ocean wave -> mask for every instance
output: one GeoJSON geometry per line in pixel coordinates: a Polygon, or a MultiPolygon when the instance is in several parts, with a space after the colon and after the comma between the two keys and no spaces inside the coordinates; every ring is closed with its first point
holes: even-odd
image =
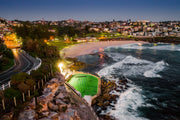
{"type": "MultiPolygon", "coordinates": [[[[106,78],[107,79],[111,79],[115,73],[116,75],[117,73],[118,72],[126,77],[135,77],[141,75],[139,76],[152,77],[150,78],[157,77],[161,77],[158,73],[164,70],[168,65],[166,62],[162,61],[156,62],[158,63],[153,63],[153,62],[141,59],[138,59],[132,56],[128,56],[124,58],[124,59],[109,66],[105,67],[98,72],[97,74],[106,78]]],[[[117,55],[115,59],[119,58],[117,57],[117,55]]]]}
{"type": "Polygon", "coordinates": [[[137,58],[130,56],[125,57],[123,60],[122,60],[113,64],[102,69],[97,73],[100,76],[102,76],[108,79],[112,78],[113,76],[113,74],[117,74],[117,71],[120,75],[121,74],[127,77],[130,76],[142,75],[144,72],[145,71],[149,70],[153,64],[152,62],[145,60],[137,59],[137,58]]]}
{"type": "Polygon", "coordinates": [[[158,46],[157,44],[153,46],[145,46],[145,44],[141,45],[139,45],[136,43],[132,44],[128,44],[119,46],[119,48],[130,49],[146,49],[161,50],[175,51],[179,51],[180,49],[180,47],[177,45],[163,44],[158,43],[158,46]]]}
{"type": "Polygon", "coordinates": [[[141,94],[142,90],[137,86],[131,83],[131,84],[128,83],[129,88],[125,91],[121,93],[119,92],[113,91],[109,94],[112,94],[119,95],[119,99],[118,99],[116,104],[112,103],[110,104],[113,106],[115,106],[115,109],[110,108],[112,107],[107,107],[107,110],[101,112],[102,115],[106,115],[107,114],[114,117],[118,120],[147,120],[146,118],[139,116],[138,107],[147,106],[145,107],[150,107],[153,105],[147,104],[145,102],[145,96],[144,96],[141,94]]]}
{"type": "MultiPolygon", "coordinates": [[[[127,87],[128,86],[129,86],[128,89],[123,92],[111,91],[110,94],[120,95],[118,96],[120,96],[116,104],[112,103],[110,104],[115,106],[115,109],[110,108],[112,107],[106,107],[109,108],[105,111],[102,111],[101,114],[107,114],[112,116],[119,120],[146,120],[146,118],[140,117],[138,114],[138,107],[146,106],[147,107],[151,106],[150,104],[146,104],[144,98],[145,100],[145,96],[141,95],[142,89],[132,83],[132,81],[128,79],[127,87]]],[[[120,80],[114,76],[114,74],[125,75],[123,74],[129,75],[142,73],[143,74],[144,73],[144,69],[150,68],[154,63],[146,60],[138,59],[129,55],[122,60],[109,66],[105,67],[98,72],[97,73],[99,76],[104,77],[109,80],[115,80],[118,87],[119,85],[117,81],[120,80]],[[121,71],[125,70],[124,71],[124,72],[121,71]],[[138,69],[141,68],[143,69],[138,69]]]]}
{"type": "Polygon", "coordinates": [[[160,62],[155,63],[154,67],[152,69],[145,72],[144,71],[144,76],[147,77],[154,78],[155,77],[159,77],[160,79],[161,75],[157,74],[159,72],[165,69],[166,65],[167,67],[168,65],[169,64],[163,61],[158,61],[160,62]]]}
{"type": "Polygon", "coordinates": [[[146,119],[139,116],[138,113],[137,108],[145,105],[145,102],[143,96],[142,97],[141,92],[142,90],[138,87],[136,86],[131,84],[131,86],[128,90],[124,91],[126,92],[120,93],[119,101],[118,99],[116,106],[115,104],[115,110],[109,110],[110,115],[114,116],[116,119],[121,120],[146,120],[146,119]]]}
{"type": "Polygon", "coordinates": [[[105,53],[115,61],[118,61],[123,59],[127,56],[119,53],[115,53],[109,52],[111,53],[106,52],[108,53],[105,53]]]}

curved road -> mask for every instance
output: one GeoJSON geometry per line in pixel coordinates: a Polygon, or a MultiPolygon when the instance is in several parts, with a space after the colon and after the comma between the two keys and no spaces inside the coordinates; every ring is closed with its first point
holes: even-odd
{"type": "Polygon", "coordinates": [[[40,61],[27,54],[27,53],[21,50],[14,49],[13,52],[15,60],[15,65],[11,68],[6,71],[5,71],[1,73],[0,74],[0,85],[1,85],[8,82],[12,76],[13,75],[20,72],[27,72],[37,65],[38,65],[40,61]]]}

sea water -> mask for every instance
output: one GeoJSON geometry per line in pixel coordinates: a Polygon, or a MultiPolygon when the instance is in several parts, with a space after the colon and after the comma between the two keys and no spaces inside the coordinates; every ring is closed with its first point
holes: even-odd
{"type": "Polygon", "coordinates": [[[118,120],[180,120],[180,45],[160,43],[157,44],[153,43],[138,44],[130,44],[112,47],[107,47],[103,53],[98,53],[90,55],[86,55],[78,57],[80,61],[85,62],[89,64],[94,64],[97,66],[93,68],[86,68],[85,71],[97,74],[103,79],[111,80],[117,82],[121,77],[125,77],[128,81],[127,85],[130,86],[126,90],[122,92],[113,91],[109,94],[113,94],[120,95],[116,103],[112,103],[115,107],[115,109],[107,106],[108,109],[104,111],[101,111],[101,114],[106,114],[110,115],[114,117],[118,120]],[[107,57],[103,57],[106,55],[107,57]]]}

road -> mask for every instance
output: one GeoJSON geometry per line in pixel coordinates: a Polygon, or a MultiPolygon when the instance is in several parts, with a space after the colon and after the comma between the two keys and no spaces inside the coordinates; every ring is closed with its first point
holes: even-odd
{"type": "Polygon", "coordinates": [[[10,81],[10,79],[12,76],[13,75],[20,72],[27,72],[40,63],[40,61],[36,59],[29,55],[24,51],[16,49],[13,49],[13,52],[15,60],[15,65],[11,68],[6,71],[5,71],[1,73],[0,74],[0,85],[5,84],[10,81]]]}

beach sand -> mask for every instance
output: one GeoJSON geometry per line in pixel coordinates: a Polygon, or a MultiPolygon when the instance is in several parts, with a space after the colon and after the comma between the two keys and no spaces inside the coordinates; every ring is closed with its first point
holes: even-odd
{"type": "Polygon", "coordinates": [[[102,41],[100,42],[91,42],[78,44],[71,46],[68,48],[64,48],[62,51],[64,56],[62,57],[69,57],[74,58],[79,56],[94,53],[92,52],[96,50],[103,51],[104,48],[111,46],[115,46],[128,44],[135,43],[147,43],[143,41],[102,41]]]}

